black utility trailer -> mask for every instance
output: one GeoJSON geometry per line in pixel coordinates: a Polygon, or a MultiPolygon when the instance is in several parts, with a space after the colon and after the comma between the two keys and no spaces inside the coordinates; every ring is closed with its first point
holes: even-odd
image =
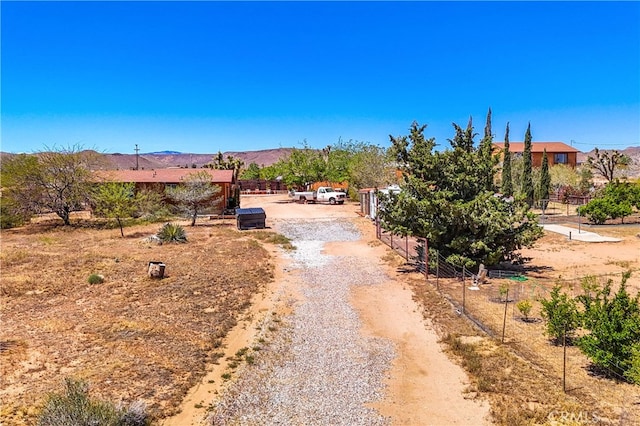
{"type": "Polygon", "coordinates": [[[265,229],[265,223],[266,215],[263,208],[240,208],[236,209],[237,227],[240,230],[244,230],[252,228],[265,229]]]}

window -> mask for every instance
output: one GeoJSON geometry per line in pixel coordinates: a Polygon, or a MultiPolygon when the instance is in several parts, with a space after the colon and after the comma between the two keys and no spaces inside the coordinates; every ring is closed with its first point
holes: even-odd
{"type": "Polygon", "coordinates": [[[554,156],[554,164],[568,164],[568,154],[566,153],[555,153],[554,156]]]}

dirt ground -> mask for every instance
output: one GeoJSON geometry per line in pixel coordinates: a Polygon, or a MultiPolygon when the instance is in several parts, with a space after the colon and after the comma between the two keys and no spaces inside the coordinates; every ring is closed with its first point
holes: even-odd
{"type": "MultiPolygon", "coordinates": [[[[235,232],[233,223],[206,222],[192,230],[194,244],[182,249],[141,243],[142,237],[154,233],[158,225],[127,228],[124,246],[118,230],[70,230],[36,227],[2,233],[2,328],[0,340],[2,424],[28,424],[40,397],[57,388],[65,374],[79,374],[97,384],[98,395],[128,401],[143,397],[161,417],[169,416],[162,425],[198,424],[212,398],[219,392],[235,352],[251,344],[259,321],[269,315],[287,315],[287,306],[281,302],[295,296],[295,283],[290,274],[281,273],[286,266],[274,245],[258,245],[247,235],[255,231],[235,232]],[[144,277],[145,262],[160,259],[170,264],[169,279],[160,286],[144,277]],[[109,286],[93,287],[86,285],[86,275],[93,271],[105,273],[109,286]],[[212,250],[233,265],[234,273],[226,274],[227,268],[211,264],[212,250]],[[160,342],[150,350],[142,344],[149,337],[160,342]],[[217,330],[206,329],[212,318],[219,326],[217,330]],[[247,288],[247,277],[256,283],[247,288]]],[[[444,345],[437,342],[446,333],[417,300],[415,278],[399,272],[403,262],[375,239],[374,226],[365,218],[357,219],[364,238],[357,244],[357,254],[385,264],[391,280],[375,293],[359,288],[352,297],[365,326],[361,332],[392,339],[400,353],[390,372],[387,397],[375,407],[395,419],[395,424],[479,424],[470,420],[488,416],[489,402],[472,391],[466,372],[443,351],[444,345]]],[[[623,239],[616,243],[586,243],[568,240],[561,235],[548,234],[533,247],[522,252],[529,259],[527,276],[551,286],[560,276],[576,289],[580,277],[591,275],[616,278],[623,270],[635,270],[629,283],[633,295],[640,287],[640,225],[614,227],[588,227],[590,231],[623,239]]],[[[269,218],[348,217],[358,218],[356,204],[335,205],[290,204],[284,196],[243,196],[242,207],[263,207],[269,218]]],[[[336,243],[325,246],[328,252],[338,254],[354,247],[336,243]]],[[[607,393],[620,388],[606,381],[607,393]]],[[[450,307],[442,303],[443,312],[450,313],[450,307]]]]}

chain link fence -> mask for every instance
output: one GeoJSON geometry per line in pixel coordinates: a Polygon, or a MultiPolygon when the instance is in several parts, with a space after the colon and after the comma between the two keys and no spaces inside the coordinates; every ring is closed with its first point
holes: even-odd
{"type": "MultiPolygon", "coordinates": [[[[549,369],[561,379],[564,391],[584,384],[579,380],[585,376],[585,371],[592,375],[604,375],[621,380],[626,379],[614,370],[596,371],[588,358],[568,338],[563,342],[553,342],[546,333],[546,324],[543,318],[541,299],[550,299],[550,293],[556,285],[562,286],[562,291],[572,298],[582,294],[582,282],[585,277],[552,280],[528,276],[523,271],[505,270],[489,270],[481,277],[465,268],[460,268],[448,262],[439,254],[436,259],[427,259],[427,241],[419,238],[394,235],[381,229],[380,223],[376,221],[377,237],[400,255],[418,271],[424,275],[426,283],[434,286],[441,295],[452,304],[458,313],[473,322],[488,335],[515,348],[519,354],[539,365],[549,369]]],[[[592,277],[602,284],[611,279],[616,286],[621,280],[621,275],[613,273],[592,277]]]]}

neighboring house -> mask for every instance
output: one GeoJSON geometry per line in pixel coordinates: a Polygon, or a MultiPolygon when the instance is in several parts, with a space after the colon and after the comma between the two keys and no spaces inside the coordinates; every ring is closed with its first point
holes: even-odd
{"type": "Polygon", "coordinates": [[[397,185],[392,185],[388,187],[380,189],[374,188],[364,188],[359,190],[360,210],[359,214],[371,219],[375,219],[377,214],[378,207],[378,200],[377,193],[378,191],[384,194],[392,193],[397,194],[401,191],[400,187],[397,185]]]}
{"type": "Polygon", "coordinates": [[[137,170],[105,170],[95,172],[96,176],[99,181],[106,181],[128,183],[134,183],[137,189],[146,189],[164,193],[165,188],[180,185],[188,175],[198,172],[205,172],[211,176],[211,183],[221,188],[220,196],[224,196],[223,200],[228,200],[233,197],[235,184],[234,179],[234,170],[228,170],[206,169],[169,168],[165,169],[137,170]]]}
{"type": "MultiPolygon", "coordinates": [[[[544,149],[546,149],[549,166],[560,164],[564,164],[575,168],[577,164],[577,155],[579,151],[571,146],[561,142],[532,142],[531,146],[532,156],[532,166],[541,168],[544,149]]],[[[509,142],[509,151],[514,154],[512,158],[522,155],[524,148],[524,142],[509,142]]],[[[495,150],[504,150],[504,143],[493,143],[495,150]]]]}

